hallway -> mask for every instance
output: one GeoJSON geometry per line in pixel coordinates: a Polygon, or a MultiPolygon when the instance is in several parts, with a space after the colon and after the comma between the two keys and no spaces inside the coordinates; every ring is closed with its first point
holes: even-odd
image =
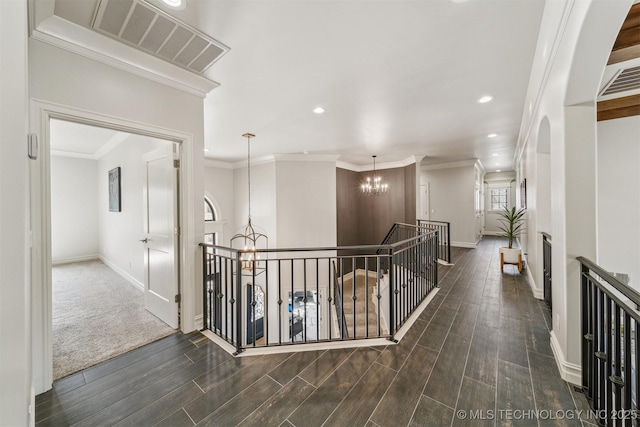
{"type": "Polygon", "coordinates": [[[533,298],[525,275],[520,276],[514,266],[505,266],[505,273],[500,272],[497,252],[502,240],[488,237],[474,250],[456,249],[453,255],[454,266],[440,269],[440,291],[399,344],[385,347],[302,352],[290,354],[233,358],[197,332],[186,335],[177,334],[55,382],[53,390],[37,397],[36,418],[38,426],[88,425],[141,425],[189,426],[196,425],[371,426],[555,425],[581,426],[576,407],[588,416],[585,398],[560,378],[549,344],[550,314],[544,302],[533,298]]]}

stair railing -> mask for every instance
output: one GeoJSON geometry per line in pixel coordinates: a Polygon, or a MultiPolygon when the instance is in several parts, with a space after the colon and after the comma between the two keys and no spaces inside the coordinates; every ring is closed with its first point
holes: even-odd
{"type": "Polygon", "coordinates": [[[598,417],[600,425],[635,425],[638,412],[638,400],[640,388],[640,355],[638,345],[640,341],[640,314],[636,309],[640,304],[640,294],[636,291],[593,262],[583,257],[576,258],[581,264],[582,369],[582,388],[589,401],[594,414],[598,417]]]}
{"type": "Polygon", "coordinates": [[[437,260],[438,232],[413,225],[398,224],[394,242],[384,245],[310,248],[265,249],[253,252],[249,258],[246,250],[203,244],[203,327],[235,347],[237,353],[253,348],[384,338],[393,340],[397,331],[437,285],[437,260]]]}

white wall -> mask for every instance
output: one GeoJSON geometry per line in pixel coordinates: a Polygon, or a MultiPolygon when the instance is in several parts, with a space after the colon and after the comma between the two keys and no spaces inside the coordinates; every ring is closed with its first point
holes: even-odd
{"type": "Polygon", "coordinates": [[[279,247],[335,247],[337,242],[336,183],[336,166],[335,161],[284,161],[278,160],[276,164],[276,175],[277,195],[276,210],[278,241],[279,247]]]}
{"type": "Polygon", "coordinates": [[[52,259],[53,263],[68,262],[96,257],[98,253],[98,173],[96,160],[57,156],[51,156],[51,233],[52,259]]]}
{"type": "Polygon", "coordinates": [[[224,246],[229,246],[229,240],[235,232],[235,213],[234,172],[231,164],[222,164],[218,165],[208,161],[205,165],[204,184],[205,192],[209,195],[216,206],[218,216],[217,221],[222,221],[222,239],[218,243],[224,246]]]}
{"type": "Polygon", "coordinates": [[[145,183],[143,155],[149,152],[172,143],[138,135],[129,135],[125,140],[98,160],[96,177],[98,190],[97,200],[98,214],[99,254],[107,264],[141,288],[144,289],[144,246],[140,241],[144,236],[144,203],[143,194],[145,183]],[[120,167],[121,189],[121,212],[109,212],[108,172],[115,167],[120,167]]]}
{"type": "Polygon", "coordinates": [[[450,222],[451,236],[451,246],[470,247],[476,247],[476,229],[477,223],[475,209],[475,176],[474,161],[471,162],[465,162],[460,167],[455,164],[423,166],[421,176],[421,184],[429,184],[429,192],[430,220],[450,222]]]}
{"type": "MultiPolygon", "coordinates": [[[[264,161],[251,165],[251,209],[252,223],[256,231],[268,235],[268,244],[270,248],[278,248],[276,213],[276,183],[275,162],[271,160],[264,162],[264,161]]],[[[234,191],[235,195],[234,204],[235,221],[232,234],[243,233],[248,219],[248,179],[246,167],[241,167],[234,170],[234,191]]]]}
{"type": "MultiPolygon", "coordinates": [[[[628,0],[610,2],[587,0],[579,2],[566,0],[546,3],[526,100],[516,156],[516,170],[523,170],[522,176],[532,180],[533,188],[544,188],[545,181],[534,176],[549,171],[550,203],[550,216],[536,215],[530,229],[541,231],[550,224],[550,233],[553,239],[553,290],[553,315],[551,344],[562,378],[576,384],[581,381],[579,284],[580,280],[579,262],[574,258],[580,255],[595,259],[597,226],[596,215],[596,117],[595,104],[601,77],[614,41],[632,3],[628,0]],[[546,162],[547,158],[533,159],[538,143],[549,143],[548,165],[538,169],[538,160],[546,162]]],[[[539,209],[545,200],[536,196],[536,205],[539,209]]]]}
{"type": "MultiPolygon", "coordinates": [[[[197,296],[201,294],[201,280],[196,272],[201,272],[202,259],[199,244],[203,234],[202,208],[204,159],[202,154],[204,149],[204,118],[202,98],[181,91],[56,47],[31,39],[29,43],[29,88],[32,101],[32,131],[39,133],[42,139],[46,136],[46,111],[58,114],[65,114],[109,123],[114,122],[123,127],[139,129],[156,134],[169,134],[183,141],[181,196],[183,213],[182,217],[181,256],[183,263],[181,289],[183,296],[181,312],[183,331],[188,332],[194,329],[197,316],[202,313],[202,307],[197,302],[197,296]]],[[[34,373],[37,393],[50,389],[51,384],[51,343],[46,340],[50,333],[50,279],[43,270],[43,278],[34,279],[32,287],[34,298],[33,312],[34,330],[34,373]]],[[[48,166],[37,164],[43,175],[43,183],[48,181],[48,166]]]]}
{"type": "Polygon", "coordinates": [[[491,188],[500,187],[510,187],[509,199],[510,205],[520,207],[517,205],[515,185],[515,172],[511,171],[495,173],[487,173],[484,178],[485,182],[485,220],[484,235],[501,235],[502,233],[497,227],[502,224],[498,220],[500,217],[498,213],[490,210],[491,206],[490,194],[491,188]]]}
{"type": "Polygon", "coordinates": [[[597,162],[598,176],[598,261],[600,266],[611,272],[628,274],[630,279],[629,285],[640,291],[640,248],[638,244],[640,240],[640,191],[637,184],[640,183],[640,116],[623,118],[598,122],[597,162]]]}
{"type": "Polygon", "coordinates": [[[34,424],[34,406],[32,385],[31,310],[28,236],[30,212],[28,193],[28,177],[29,161],[26,155],[26,137],[28,130],[27,53],[27,1],[0,1],[0,184],[0,287],[0,426],[25,426],[34,424]]]}

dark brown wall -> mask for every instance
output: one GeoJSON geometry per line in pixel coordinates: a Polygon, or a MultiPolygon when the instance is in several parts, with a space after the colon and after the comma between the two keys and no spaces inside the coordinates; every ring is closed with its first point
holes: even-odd
{"type": "Polygon", "coordinates": [[[336,171],[336,180],[337,186],[336,190],[337,200],[337,242],[338,246],[347,246],[357,244],[358,238],[358,194],[360,182],[359,174],[353,171],[337,168],[336,171]]]}
{"type": "Polygon", "coordinates": [[[386,194],[378,196],[367,196],[362,193],[360,185],[371,172],[355,172],[338,168],[336,177],[337,189],[337,241],[339,246],[370,244],[375,245],[380,244],[393,224],[398,222],[415,224],[415,205],[416,197],[415,190],[416,174],[415,163],[404,168],[385,169],[379,172],[385,182],[389,184],[389,189],[386,194]]]}

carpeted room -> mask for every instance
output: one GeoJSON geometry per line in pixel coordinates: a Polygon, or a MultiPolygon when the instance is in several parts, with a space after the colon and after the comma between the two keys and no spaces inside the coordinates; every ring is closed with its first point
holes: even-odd
{"type": "Polygon", "coordinates": [[[51,120],[51,228],[52,274],[52,333],[54,380],[176,332],[145,309],[144,294],[144,258],[143,246],[138,240],[143,228],[142,174],[142,154],[167,142],[105,129],[56,120],[51,120]],[[119,165],[121,172],[121,211],[109,211],[108,171],[119,165]]]}

